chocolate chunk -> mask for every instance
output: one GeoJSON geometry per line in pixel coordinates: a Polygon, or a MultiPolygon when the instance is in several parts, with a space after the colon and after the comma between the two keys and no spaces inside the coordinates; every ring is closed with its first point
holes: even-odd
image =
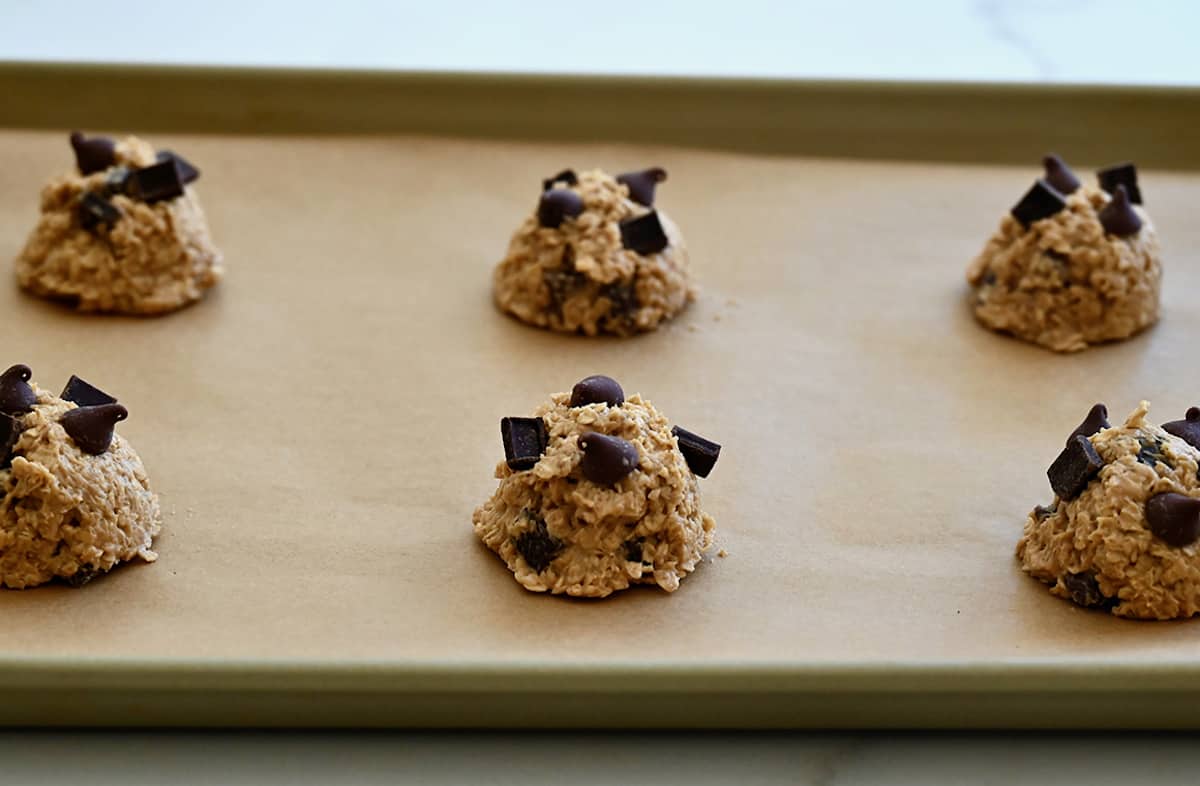
{"type": "Polygon", "coordinates": [[[566,169],[551,177],[543,180],[543,191],[548,191],[557,183],[564,183],[570,186],[578,185],[578,177],[574,171],[570,169],[566,169]]]}
{"type": "Polygon", "coordinates": [[[67,412],[62,415],[59,422],[67,433],[81,450],[92,455],[101,455],[107,451],[113,438],[115,424],[126,419],[128,415],[126,408],[119,404],[106,404],[94,406],[82,407],[67,412]]]}
{"type": "Polygon", "coordinates": [[[518,552],[529,566],[539,573],[545,570],[559,554],[564,546],[563,542],[549,534],[545,520],[533,514],[529,511],[525,511],[524,516],[532,522],[532,528],[523,532],[516,537],[513,542],[518,552]]]}
{"type": "Polygon", "coordinates": [[[548,270],[543,273],[543,281],[547,287],[552,305],[559,310],[569,297],[584,286],[587,281],[587,276],[573,270],[548,270]]]}
{"type": "Polygon", "coordinates": [[[1080,182],[1071,170],[1060,157],[1052,153],[1045,156],[1042,161],[1045,172],[1044,180],[1052,187],[1062,195],[1069,195],[1080,187],[1080,182]]]}
{"type": "Polygon", "coordinates": [[[585,478],[599,485],[613,485],[636,469],[640,459],[637,447],[623,438],[592,432],[587,432],[579,437],[579,445],[583,452],[581,463],[581,469],[585,478]]]}
{"type": "Polygon", "coordinates": [[[1146,518],[1150,529],[1155,536],[1172,546],[1179,547],[1187,546],[1200,538],[1200,500],[1173,492],[1167,492],[1154,495],[1146,502],[1146,518]]]}
{"type": "Polygon", "coordinates": [[[678,426],[674,426],[671,433],[676,437],[679,447],[691,471],[699,477],[707,477],[710,473],[718,459],[722,447],[718,444],[703,438],[678,426]]]}
{"type": "Polygon", "coordinates": [[[197,180],[200,175],[199,170],[193,165],[181,156],[169,150],[161,150],[156,155],[157,162],[173,161],[178,171],[180,181],[184,184],[188,184],[197,180]]]}
{"type": "Polygon", "coordinates": [[[1072,601],[1081,606],[1089,608],[1105,607],[1110,608],[1115,605],[1118,601],[1103,594],[1094,573],[1088,572],[1075,574],[1068,573],[1063,576],[1062,581],[1072,601]]]}
{"type": "Polygon", "coordinates": [[[616,281],[605,285],[599,291],[599,296],[608,299],[610,303],[609,317],[622,322],[631,327],[636,323],[635,316],[640,306],[636,291],[636,281],[616,281]]]}
{"type": "Polygon", "coordinates": [[[507,464],[512,470],[521,471],[531,469],[538,461],[545,450],[547,443],[547,432],[544,422],[541,418],[508,417],[501,419],[501,433],[507,464]]]}
{"type": "Polygon", "coordinates": [[[78,131],[70,133],[70,143],[74,151],[78,168],[82,175],[87,175],[106,169],[115,163],[115,143],[111,138],[100,136],[88,138],[78,131]]]}
{"type": "Polygon", "coordinates": [[[164,161],[132,171],[126,179],[125,188],[129,196],[147,203],[153,203],[170,199],[183,195],[184,189],[179,170],[173,161],[164,161]]]}
{"type": "Polygon", "coordinates": [[[1100,187],[1109,194],[1114,194],[1118,185],[1124,186],[1131,201],[1135,204],[1142,204],[1142,196],[1139,188],[1136,167],[1131,163],[1123,163],[1100,170],[1097,174],[1100,187]]]}
{"type": "Polygon", "coordinates": [[[37,402],[37,398],[28,382],[33,374],[27,365],[19,364],[9,368],[0,375],[0,413],[11,415],[17,415],[29,412],[37,402]]]}
{"type": "Polygon", "coordinates": [[[643,559],[643,539],[627,540],[623,545],[624,554],[626,561],[640,563],[643,559]]]}
{"type": "Polygon", "coordinates": [[[620,174],[614,179],[628,187],[630,199],[647,207],[654,206],[655,188],[658,183],[663,182],[668,178],[665,169],[655,167],[639,171],[620,174]]]}
{"type": "Polygon", "coordinates": [[[1107,409],[1105,405],[1097,402],[1089,411],[1086,417],[1067,439],[1067,445],[1077,436],[1089,437],[1103,429],[1109,428],[1110,424],[1107,420],[1107,409]]]}
{"type": "Polygon", "coordinates": [[[1120,237],[1127,237],[1135,235],[1139,232],[1142,226],[1142,221],[1132,206],[1125,185],[1117,185],[1112,198],[1098,213],[1101,224],[1107,233],[1120,237]]]}
{"type": "Polygon", "coordinates": [[[72,375],[60,396],[64,400],[72,402],[81,407],[96,406],[117,403],[118,399],[96,388],[79,377],[72,375]]]}
{"type": "Polygon", "coordinates": [[[583,209],[583,202],[581,197],[573,191],[568,189],[552,189],[543,193],[539,201],[537,213],[540,227],[555,228],[560,226],[567,217],[573,217],[579,215],[583,209]]]}
{"type": "Polygon", "coordinates": [[[1075,436],[1068,442],[1067,446],[1050,466],[1047,473],[1052,489],[1062,500],[1070,500],[1077,496],[1099,472],[1104,463],[1086,436],[1075,436]]]}
{"type": "Polygon", "coordinates": [[[75,573],[70,576],[62,577],[62,580],[71,587],[78,588],[83,586],[99,576],[103,575],[104,571],[99,570],[91,565],[86,564],[80,566],[75,573]]]}
{"type": "Polygon", "coordinates": [[[1010,211],[1014,218],[1027,228],[1036,221],[1053,216],[1066,207],[1066,202],[1062,195],[1045,181],[1039,179],[1014,207],[1010,211]]]}
{"type": "Polygon", "coordinates": [[[1164,431],[1183,440],[1196,449],[1200,451],[1200,407],[1191,407],[1186,411],[1185,419],[1166,423],[1162,425],[1164,431]]]}
{"type": "Polygon", "coordinates": [[[602,402],[608,406],[619,407],[624,403],[624,395],[621,386],[612,378],[602,375],[592,375],[578,382],[573,388],[570,403],[570,407],[579,407],[602,402]]]}
{"type": "Polygon", "coordinates": [[[1162,463],[1170,468],[1174,468],[1171,462],[1163,455],[1162,451],[1163,443],[1157,440],[1143,439],[1139,439],[1139,451],[1136,455],[1136,460],[1152,468],[1156,467],[1157,463],[1162,463]]]}
{"type": "Polygon", "coordinates": [[[645,215],[620,222],[619,227],[624,247],[636,253],[646,255],[659,252],[665,248],[669,242],[658,216],[657,211],[652,211],[645,215]]]}
{"type": "Polygon", "coordinates": [[[19,422],[14,417],[4,414],[0,414],[0,469],[8,468],[11,464],[12,452],[20,436],[21,430],[19,422]]]}
{"type": "Polygon", "coordinates": [[[122,213],[115,205],[96,193],[89,192],[84,194],[80,201],[78,212],[81,224],[85,229],[92,230],[102,224],[113,225],[121,218],[122,213]]]}

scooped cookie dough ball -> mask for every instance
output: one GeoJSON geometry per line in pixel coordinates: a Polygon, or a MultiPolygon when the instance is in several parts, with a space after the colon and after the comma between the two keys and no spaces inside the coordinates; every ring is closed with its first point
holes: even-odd
{"type": "Polygon", "coordinates": [[[609,377],[588,377],[568,393],[560,393],[536,410],[533,418],[503,418],[500,427],[507,459],[496,466],[499,488],[473,515],[474,532],[503,559],[519,583],[530,591],[600,598],[638,583],[655,584],[669,592],[678,588],[681,579],[695,568],[713,542],[714,520],[701,509],[697,477],[707,477],[719,454],[720,446],[672,425],[649,402],[636,395],[626,399],[620,386],[609,377]]]}
{"type": "Polygon", "coordinates": [[[1059,158],[1048,155],[1044,160],[1046,173],[1009,213],[967,272],[976,319],[987,327],[1060,352],[1076,352],[1099,343],[1125,339],[1154,324],[1159,316],[1161,261],[1157,235],[1143,208],[1134,165],[1125,163],[1099,172],[1099,187],[1083,185],[1059,158]]]}
{"type": "Polygon", "coordinates": [[[494,298],[500,309],[529,324],[559,331],[626,336],[652,330],[684,309],[696,296],[682,235],[672,221],[654,206],[655,186],[666,179],[666,171],[656,168],[613,177],[599,170],[579,173],[567,170],[545,180],[537,209],[525,220],[512,239],[507,254],[494,271],[494,298]]]}
{"type": "Polygon", "coordinates": [[[1067,441],[1067,446],[1047,472],[1056,497],[1049,507],[1038,506],[1028,515],[1015,553],[1026,573],[1050,585],[1052,593],[1086,607],[1105,608],[1115,615],[1141,619],[1187,618],[1200,611],[1200,484],[1200,407],[1189,410],[1185,419],[1157,427],[1147,422],[1148,402],[1142,402],[1121,426],[1109,427],[1105,406],[1097,404],[1067,441]]]}
{"type": "Polygon", "coordinates": [[[79,170],[52,180],[42,191],[40,218],[16,262],[17,283],[32,294],[69,304],[80,311],[149,315],[174,311],[200,299],[223,276],[222,255],[214,246],[199,200],[190,185],[200,174],[189,162],[169,151],[156,152],[149,144],[132,136],[119,142],[103,137],[86,138],[77,132],[70,137],[79,170]]]}
{"type": "Polygon", "coordinates": [[[77,587],[125,562],[138,558],[152,563],[157,557],[151,542],[161,527],[159,501],[149,487],[142,461],[130,445],[113,431],[115,424],[127,416],[127,411],[115,399],[74,376],[58,398],[29,383],[30,369],[16,365],[0,376],[0,587],[30,588],[58,578],[77,587]]]}

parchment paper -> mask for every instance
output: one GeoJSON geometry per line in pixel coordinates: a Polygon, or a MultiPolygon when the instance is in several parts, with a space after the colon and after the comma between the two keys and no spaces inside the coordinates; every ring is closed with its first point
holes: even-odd
{"type": "MultiPolygon", "coordinates": [[[[1200,402],[1200,364],[1196,361],[1200,177],[1143,172],[1143,193],[1164,242],[1166,277],[1163,322],[1142,338],[1072,356],[1059,356],[979,329],[964,306],[963,270],[1005,211],[1034,180],[1039,150],[1024,169],[764,158],[668,149],[503,144],[406,138],[235,138],[162,136],[150,141],[181,153],[203,170],[198,190],[227,261],[228,278],[207,302],[159,320],[82,316],[22,294],[0,276],[1,365],[29,363],[39,384],[57,390],[73,372],[120,397],[132,414],[118,429],[139,449],[166,511],[158,564],[128,566],[86,587],[0,592],[0,656],[469,661],[861,662],[1047,659],[1164,660],[1195,655],[1200,623],[1142,624],[1075,609],[1020,572],[1012,553],[1026,511],[1052,499],[1044,471],[1092,402],[1105,401],[1116,423],[1144,396],[1161,423],[1200,402]],[[653,400],[674,422],[723,444],[721,461],[700,487],[728,558],[711,558],[673,594],[646,587],[594,603],[527,593],[471,534],[470,514],[494,489],[501,416],[528,415],[541,400],[590,373],[607,373],[653,400]],[[598,165],[615,172],[659,164],[671,172],[657,199],[686,235],[703,297],[671,327],[633,340],[593,340],[532,330],[497,313],[490,304],[490,271],[549,173],[598,165]]],[[[35,220],[39,188],[73,163],[65,134],[0,133],[0,259],[12,260],[35,220]]]]}

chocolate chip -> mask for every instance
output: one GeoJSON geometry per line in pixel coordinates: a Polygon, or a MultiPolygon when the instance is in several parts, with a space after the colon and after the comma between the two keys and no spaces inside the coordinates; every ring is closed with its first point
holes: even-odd
{"type": "Polygon", "coordinates": [[[1094,573],[1089,572],[1074,574],[1070,573],[1063,575],[1062,582],[1072,601],[1081,606],[1089,608],[1104,607],[1110,608],[1117,603],[1117,599],[1110,598],[1102,592],[1094,573]]]}
{"type": "Polygon", "coordinates": [[[1068,442],[1067,446],[1050,466],[1047,473],[1052,489],[1062,500],[1070,500],[1077,496],[1099,472],[1104,464],[1089,440],[1083,436],[1075,436],[1068,442]]]}
{"type": "Polygon", "coordinates": [[[1097,174],[1100,187],[1109,194],[1114,194],[1118,185],[1124,186],[1131,201],[1135,204],[1142,204],[1142,197],[1138,183],[1136,167],[1131,163],[1123,163],[1100,170],[1097,174]]]}
{"type": "Polygon", "coordinates": [[[126,408],[119,404],[106,404],[94,406],[82,407],[68,411],[62,415],[59,422],[67,433],[81,450],[92,455],[101,455],[107,451],[113,438],[115,424],[126,419],[128,415],[126,408]]]}
{"type": "Polygon", "coordinates": [[[548,191],[557,183],[564,183],[570,186],[578,185],[578,178],[575,172],[570,169],[566,169],[551,177],[543,180],[543,191],[548,191]]]}
{"type": "Polygon", "coordinates": [[[62,581],[74,588],[82,587],[97,577],[103,575],[104,571],[99,570],[92,566],[86,564],[80,566],[75,573],[70,576],[62,577],[62,581]]]}
{"type": "Polygon", "coordinates": [[[543,193],[539,201],[537,212],[540,227],[555,228],[560,226],[567,217],[573,217],[579,215],[583,209],[583,202],[581,197],[573,191],[568,189],[552,189],[543,193]]]}
{"type": "Polygon", "coordinates": [[[1173,469],[1171,462],[1163,455],[1162,451],[1163,443],[1157,440],[1139,439],[1139,451],[1136,455],[1136,460],[1141,463],[1153,468],[1160,462],[1173,469]]]}
{"type": "Polygon", "coordinates": [[[1052,187],[1061,194],[1068,195],[1072,193],[1080,187],[1080,182],[1071,170],[1058,155],[1052,153],[1045,156],[1042,161],[1045,172],[1045,181],[1052,187]]]}
{"type": "Polygon", "coordinates": [[[1038,180],[1014,207],[1010,211],[1014,218],[1027,228],[1036,221],[1053,216],[1065,208],[1066,202],[1062,195],[1044,180],[1038,180]]]}
{"type": "Polygon", "coordinates": [[[613,485],[636,469],[640,459],[636,446],[622,438],[593,432],[587,432],[579,437],[579,445],[583,452],[581,463],[581,469],[585,478],[599,485],[613,485]]]}
{"type": "Polygon", "coordinates": [[[722,447],[718,444],[677,426],[673,426],[672,431],[678,442],[679,448],[692,472],[699,477],[707,477],[710,473],[718,459],[722,447]]]}
{"type": "Polygon", "coordinates": [[[539,573],[545,570],[559,554],[565,545],[562,541],[549,534],[545,520],[527,510],[523,514],[532,522],[532,527],[518,535],[513,542],[518,552],[529,566],[539,573]]]}
{"type": "Polygon", "coordinates": [[[96,388],[87,382],[72,374],[60,396],[64,400],[72,402],[81,407],[94,406],[117,403],[118,399],[96,388]]]}
{"type": "Polygon", "coordinates": [[[1089,437],[1103,429],[1110,427],[1107,417],[1107,409],[1105,405],[1097,402],[1089,411],[1086,417],[1067,439],[1067,445],[1077,436],[1089,437]]]}
{"type": "Polygon", "coordinates": [[[656,167],[639,171],[620,174],[615,178],[618,182],[627,186],[630,198],[634,201],[648,207],[654,206],[655,188],[658,183],[663,182],[667,179],[667,174],[664,169],[656,167]]]}
{"type": "Polygon", "coordinates": [[[637,253],[645,255],[659,252],[665,248],[669,242],[658,216],[657,211],[652,210],[645,215],[620,222],[619,227],[624,247],[637,253]]]}
{"type": "Polygon", "coordinates": [[[643,539],[627,540],[623,545],[624,554],[626,561],[641,563],[643,559],[643,539]]]}
{"type": "Polygon", "coordinates": [[[0,469],[8,468],[11,464],[13,449],[19,439],[21,430],[19,422],[14,417],[4,414],[0,414],[0,469]]]}
{"type": "Polygon", "coordinates": [[[11,415],[17,415],[29,412],[37,402],[37,398],[28,382],[33,374],[27,365],[19,364],[9,368],[0,375],[0,413],[11,415]]]}
{"type": "Polygon", "coordinates": [[[135,170],[127,177],[125,185],[126,192],[132,197],[147,203],[154,203],[178,197],[185,193],[179,170],[173,161],[163,161],[152,165],[135,170]]]}
{"type": "Polygon", "coordinates": [[[122,213],[115,205],[96,193],[89,192],[84,194],[80,201],[78,213],[81,224],[85,229],[92,230],[102,224],[113,225],[121,218],[122,213]]]}
{"type": "Polygon", "coordinates": [[[1146,518],[1150,529],[1155,536],[1172,546],[1179,547],[1187,546],[1200,538],[1200,500],[1173,492],[1167,492],[1154,495],[1146,502],[1146,518]]]}
{"type": "Polygon", "coordinates": [[[1162,427],[1164,431],[1183,440],[1196,449],[1200,451],[1200,407],[1191,407],[1186,411],[1185,419],[1165,423],[1162,427]]]}
{"type": "Polygon", "coordinates": [[[592,375],[578,382],[573,388],[570,403],[570,407],[579,407],[602,402],[608,406],[619,407],[624,403],[624,395],[621,386],[612,378],[602,375],[592,375]]]}
{"type": "Polygon", "coordinates": [[[162,150],[155,155],[158,162],[170,161],[174,162],[179,174],[180,181],[184,184],[188,184],[195,181],[199,178],[200,174],[199,170],[193,165],[181,156],[169,150],[162,150]]]}
{"type": "Polygon", "coordinates": [[[544,422],[541,418],[508,417],[501,419],[501,433],[507,464],[512,470],[521,471],[530,469],[535,465],[545,450],[547,443],[547,432],[544,422]]]}
{"type": "Polygon", "coordinates": [[[70,133],[70,143],[73,149],[79,171],[85,176],[106,169],[115,163],[115,144],[113,140],[107,137],[99,136],[88,138],[78,131],[70,133]]]}
{"type": "Polygon", "coordinates": [[[1103,227],[1107,233],[1120,237],[1126,237],[1136,235],[1142,227],[1142,221],[1132,206],[1125,185],[1117,185],[1112,198],[1099,212],[1098,216],[1103,227]]]}

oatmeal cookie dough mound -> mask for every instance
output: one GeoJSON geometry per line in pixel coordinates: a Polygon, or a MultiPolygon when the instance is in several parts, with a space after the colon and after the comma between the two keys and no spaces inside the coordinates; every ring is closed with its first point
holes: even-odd
{"type": "Polygon", "coordinates": [[[712,545],[714,520],[701,510],[697,476],[707,476],[719,453],[719,446],[679,428],[674,428],[649,402],[636,395],[625,399],[618,383],[606,377],[590,377],[577,384],[571,394],[559,393],[536,411],[534,418],[505,418],[500,425],[507,459],[497,465],[498,490],[473,515],[474,532],[505,561],[519,583],[530,591],[600,598],[636,583],[654,584],[672,592],[712,545]]]}
{"type": "Polygon", "coordinates": [[[1015,553],[1026,573],[1050,585],[1052,593],[1086,607],[1104,608],[1119,616],[1143,619],[1187,618],[1200,611],[1200,491],[1200,407],[1189,410],[1186,419],[1157,427],[1147,422],[1148,403],[1143,401],[1120,427],[1109,427],[1104,406],[1097,404],[1068,440],[1067,447],[1048,471],[1056,497],[1050,507],[1037,506],[1027,518],[1015,553]]]}
{"type": "Polygon", "coordinates": [[[200,175],[192,165],[169,150],[157,152],[145,142],[132,136],[116,143],[104,137],[85,138],[77,133],[71,135],[79,171],[53,179],[42,191],[40,219],[15,263],[18,285],[36,295],[68,303],[80,311],[149,315],[174,311],[200,299],[223,275],[221,254],[213,245],[204,214],[194,191],[187,185],[200,175]]]}
{"type": "Polygon", "coordinates": [[[0,587],[30,588],[58,578],[77,587],[133,558],[155,561],[152,539],[160,530],[160,503],[149,487],[142,460],[127,442],[113,432],[114,423],[125,418],[126,410],[109,396],[73,376],[60,398],[29,384],[29,367],[15,365],[0,377],[0,499],[0,587]]]}
{"type": "Polygon", "coordinates": [[[613,177],[599,170],[579,173],[568,170],[546,180],[537,210],[525,220],[510,242],[508,253],[494,271],[494,298],[500,309],[527,323],[559,331],[580,332],[590,336],[604,333],[625,336],[652,330],[681,311],[696,295],[685,246],[677,226],[664,214],[653,208],[655,185],[667,178],[664,170],[655,168],[613,177]]]}
{"type": "Polygon", "coordinates": [[[1159,313],[1161,262],[1157,234],[1142,208],[1135,167],[1122,164],[1099,172],[1100,187],[1081,184],[1057,156],[1045,158],[1046,173],[1001,222],[1001,226],[969,268],[967,278],[972,290],[972,306],[976,317],[983,325],[1060,352],[1076,352],[1095,344],[1127,338],[1156,323],[1159,313]]]}

